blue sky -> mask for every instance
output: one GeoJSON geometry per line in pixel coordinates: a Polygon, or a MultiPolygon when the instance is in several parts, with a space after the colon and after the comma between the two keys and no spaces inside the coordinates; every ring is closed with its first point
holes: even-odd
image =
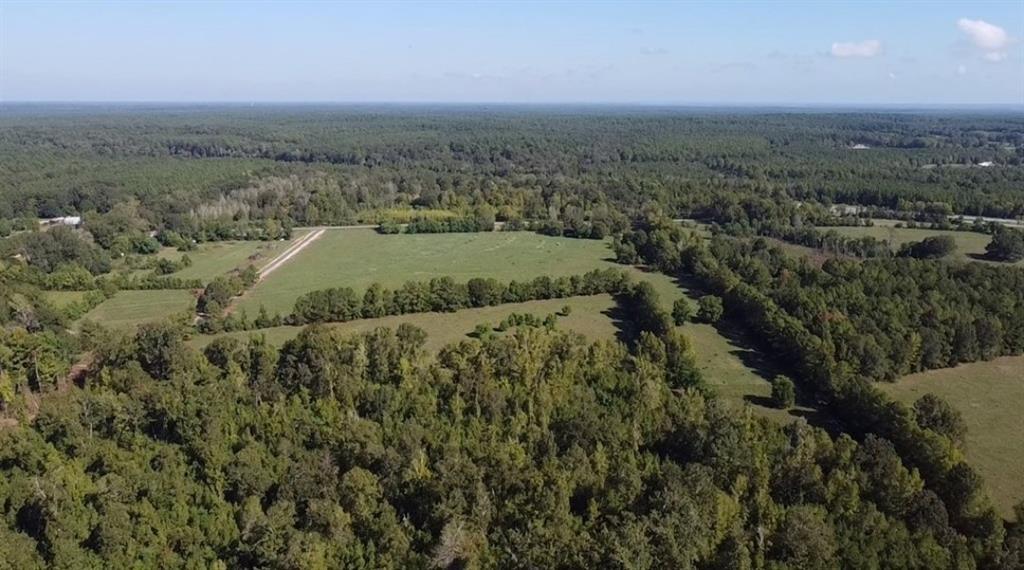
{"type": "Polygon", "coordinates": [[[672,104],[1024,104],[1024,1],[988,2],[561,2],[528,3],[350,2],[22,2],[2,0],[0,4],[0,97],[3,101],[466,102],[574,102],[672,104]]]}

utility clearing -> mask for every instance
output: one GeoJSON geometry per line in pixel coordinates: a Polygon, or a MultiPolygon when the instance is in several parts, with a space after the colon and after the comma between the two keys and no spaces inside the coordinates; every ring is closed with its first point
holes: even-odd
{"type": "Polygon", "coordinates": [[[284,251],[272,260],[259,271],[258,278],[261,281],[274,271],[286,263],[292,258],[313,242],[318,239],[325,233],[326,229],[320,228],[307,233],[294,242],[284,251]]]}

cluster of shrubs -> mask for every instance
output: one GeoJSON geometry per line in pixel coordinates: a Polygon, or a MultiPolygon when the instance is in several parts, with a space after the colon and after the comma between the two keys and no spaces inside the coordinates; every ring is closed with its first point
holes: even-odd
{"type": "Polygon", "coordinates": [[[202,279],[186,279],[178,277],[159,276],[154,274],[142,276],[133,276],[122,274],[117,274],[95,280],[98,287],[103,287],[106,282],[119,289],[128,290],[191,289],[199,289],[203,287],[202,279]]]}
{"type": "Polygon", "coordinates": [[[286,324],[285,319],[278,315],[270,316],[265,307],[261,306],[257,317],[253,319],[248,316],[244,309],[237,313],[233,313],[217,315],[208,315],[197,323],[197,331],[203,334],[217,334],[223,332],[233,332],[255,330],[281,326],[286,324]]]}
{"type": "Polygon", "coordinates": [[[554,312],[542,317],[529,313],[511,313],[496,326],[495,330],[502,332],[512,328],[520,327],[535,328],[545,327],[550,330],[555,328],[558,317],[554,312]]]}
{"type": "Polygon", "coordinates": [[[561,221],[545,220],[530,224],[529,228],[543,235],[552,236],[560,236],[584,239],[603,239],[609,235],[610,231],[608,225],[601,221],[589,222],[582,222],[576,225],[568,225],[561,221]]]}
{"type": "Polygon", "coordinates": [[[1004,227],[1000,227],[994,234],[992,240],[986,248],[987,255],[992,259],[1005,262],[1015,262],[1024,260],[1024,231],[1004,227]]]}
{"type": "Polygon", "coordinates": [[[477,324],[470,336],[483,340],[491,336],[493,332],[502,332],[519,327],[526,328],[544,328],[548,330],[554,330],[557,324],[558,315],[551,313],[543,317],[528,313],[511,313],[496,326],[492,329],[487,323],[483,323],[477,324]]]}
{"type": "Polygon", "coordinates": [[[940,235],[938,236],[931,236],[919,241],[911,242],[903,244],[897,253],[901,257],[912,257],[918,259],[938,259],[951,254],[956,250],[956,241],[952,236],[946,235],[940,235]]]}
{"type": "Polygon", "coordinates": [[[451,277],[439,277],[426,282],[410,281],[393,290],[374,284],[360,297],[349,287],[324,289],[307,293],[298,299],[288,320],[288,324],[302,324],[322,322],[343,322],[357,319],[423,312],[451,312],[466,308],[481,307],[510,303],[604,293],[619,294],[629,287],[629,275],[620,269],[593,270],[583,275],[555,278],[541,276],[529,281],[501,283],[491,278],[474,278],[465,283],[456,283],[451,277]]]}
{"type": "MultiPolygon", "coordinates": [[[[493,219],[489,224],[475,217],[456,217],[454,218],[423,218],[414,220],[406,225],[403,233],[414,234],[455,233],[485,232],[493,231],[494,227],[493,219]]],[[[393,222],[384,222],[377,227],[380,234],[395,234],[402,233],[402,226],[393,222]]]]}
{"type": "Polygon", "coordinates": [[[155,275],[169,275],[188,267],[192,266],[192,259],[187,255],[184,255],[177,261],[165,258],[159,258],[151,256],[130,256],[125,259],[126,265],[130,268],[136,270],[152,270],[155,275]]]}
{"type": "Polygon", "coordinates": [[[210,219],[199,222],[198,226],[187,228],[180,228],[179,231],[165,229],[158,232],[155,239],[161,244],[168,247],[174,247],[181,251],[188,251],[194,249],[197,243],[233,240],[266,241],[286,240],[291,238],[292,230],[290,221],[280,221],[273,219],[252,220],[244,221],[221,219],[210,219]]]}
{"type": "Polygon", "coordinates": [[[207,284],[197,301],[197,313],[211,317],[219,316],[227,306],[231,298],[239,295],[256,282],[258,277],[257,270],[250,264],[243,270],[215,278],[207,284]]]}
{"type": "Polygon", "coordinates": [[[86,291],[82,299],[70,302],[61,309],[61,312],[69,322],[77,320],[102,303],[111,297],[116,290],[107,288],[109,289],[97,289],[86,291]]]}

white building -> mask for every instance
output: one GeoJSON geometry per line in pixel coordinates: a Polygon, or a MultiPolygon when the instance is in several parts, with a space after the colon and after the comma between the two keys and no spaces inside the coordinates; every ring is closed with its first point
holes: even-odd
{"type": "Polygon", "coordinates": [[[44,219],[40,220],[40,225],[44,226],[61,225],[66,225],[76,227],[80,226],[82,222],[81,216],[62,216],[54,218],[44,219]]]}

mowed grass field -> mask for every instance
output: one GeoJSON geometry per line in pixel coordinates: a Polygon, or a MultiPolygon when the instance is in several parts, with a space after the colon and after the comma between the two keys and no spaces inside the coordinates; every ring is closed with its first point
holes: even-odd
{"type": "Polygon", "coordinates": [[[530,232],[492,232],[457,234],[382,235],[368,229],[330,230],[236,301],[235,308],[254,316],[263,304],[271,314],[289,314],[297,298],[306,292],[332,287],[351,287],[360,293],[376,281],[386,287],[397,287],[409,280],[428,280],[433,277],[450,276],[460,283],[475,277],[492,277],[500,281],[524,280],[543,275],[558,276],[582,273],[594,269],[614,266],[607,243],[602,241],[547,237],[530,232]]]}
{"type": "MultiPolygon", "coordinates": [[[[163,248],[157,255],[162,258],[178,261],[185,254],[192,260],[192,265],[170,275],[186,279],[200,279],[205,283],[234,269],[241,269],[252,263],[257,270],[287,248],[289,241],[224,241],[199,244],[196,250],[182,253],[173,248],[163,248]]],[[[306,231],[294,231],[292,240],[300,238],[306,231]]]]}
{"type": "Polygon", "coordinates": [[[197,301],[190,290],[157,290],[137,291],[127,290],[117,292],[114,296],[93,309],[83,317],[110,328],[133,329],[142,323],[164,319],[176,313],[192,309],[197,301]]]}
{"type": "Polygon", "coordinates": [[[1007,517],[1012,516],[1012,505],[1024,499],[1024,392],[1024,356],[1008,357],[946,369],[929,371],[905,377],[895,383],[878,385],[890,396],[909,405],[928,392],[944,398],[962,413],[968,427],[966,454],[968,461],[979,470],[1000,513],[1007,517]]]}

